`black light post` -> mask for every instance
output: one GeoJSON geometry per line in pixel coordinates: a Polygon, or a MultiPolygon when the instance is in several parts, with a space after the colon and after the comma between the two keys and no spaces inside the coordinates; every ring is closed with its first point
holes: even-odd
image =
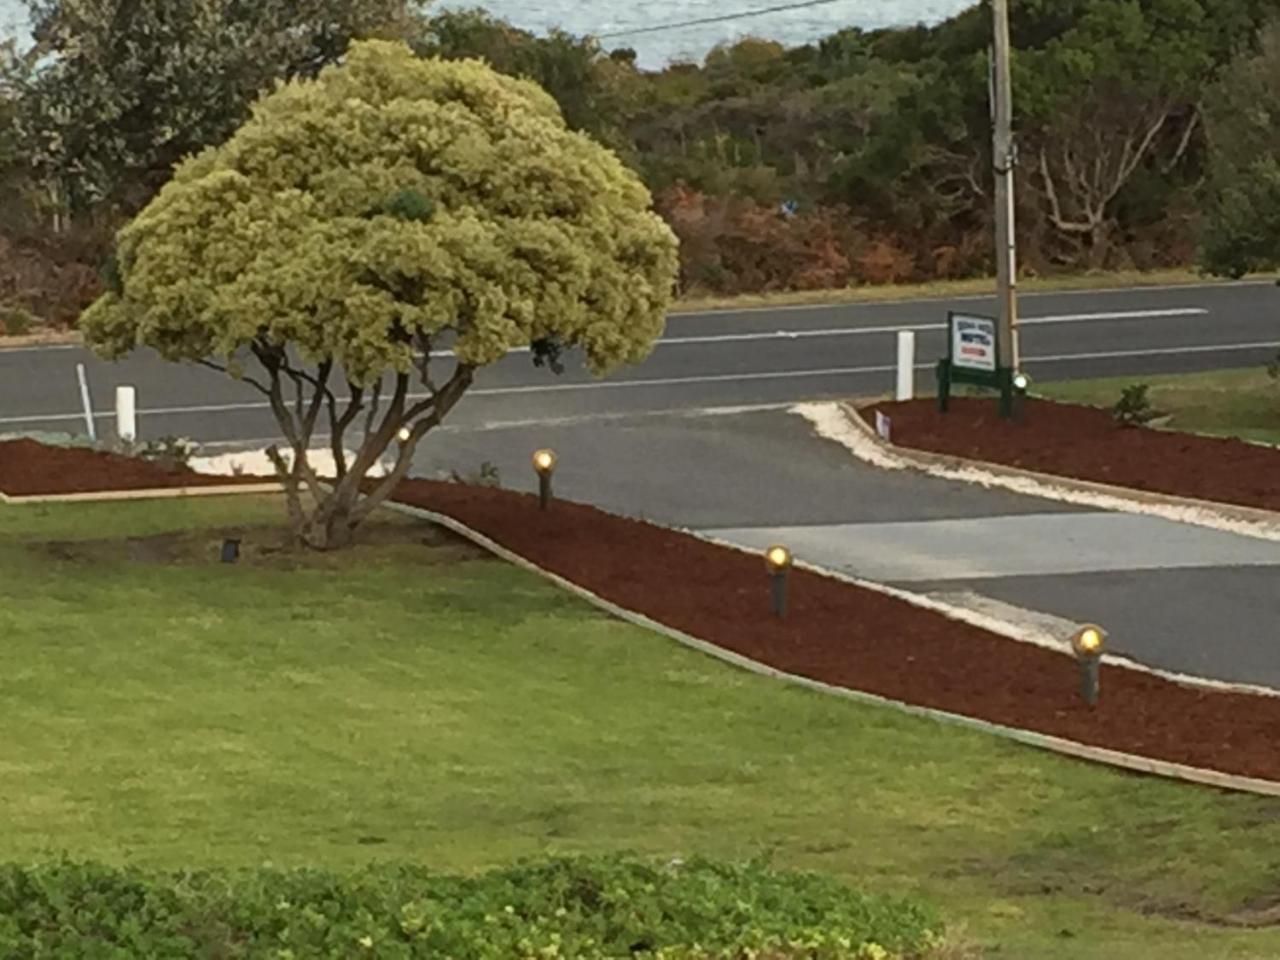
{"type": "Polygon", "coordinates": [[[1079,666],[1081,697],[1090,708],[1096,707],[1100,693],[1100,668],[1103,650],[1106,642],[1106,633],[1102,628],[1094,625],[1085,625],[1073,636],[1072,645],[1079,666]]]}
{"type": "Polygon", "coordinates": [[[557,462],[557,458],[554,452],[548,449],[544,449],[536,452],[533,456],[533,466],[539,478],[539,492],[540,510],[547,511],[552,495],[552,479],[557,462]]]}
{"type": "Polygon", "coordinates": [[[221,562],[225,564],[235,564],[239,560],[241,539],[228,538],[223,541],[221,552],[221,562]]]}
{"type": "Polygon", "coordinates": [[[793,564],[792,553],[785,546],[773,546],[766,551],[765,557],[767,566],[772,578],[772,596],[775,615],[780,619],[785,618],[787,613],[789,572],[793,564]]]}

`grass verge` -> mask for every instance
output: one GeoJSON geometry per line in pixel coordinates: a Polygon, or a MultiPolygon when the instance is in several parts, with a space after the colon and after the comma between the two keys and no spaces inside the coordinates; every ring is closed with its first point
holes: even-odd
{"type": "MultiPolygon", "coordinates": [[[[996,282],[992,277],[909,284],[849,287],[844,289],[783,292],[729,296],[699,296],[683,299],[675,305],[674,312],[689,313],[775,307],[884,302],[994,295],[996,282]]],[[[1042,293],[1210,284],[1224,282],[1191,269],[1172,269],[1159,271],[1101,272],[1062,276],[1022,279],[1018,285],[1022,293],[1042,293]]],[[[1270,276],[1254,275],[1245,280],[1270,280],[1270,276]]]]}
{"type": "Polygon", "coordinates": [[[1280,859],[1280,802],[1189,787],[1096,768],[971,733],[786,687],[721,665],[591,610],[533,577],[402,523],[387,525],[352,553],[312,560],[264,551],[278,506],[269,499],[0,508],[0,859],[28,862],[68,855],[155,868],[311,865],[341,871],[380,861],[412,861],[447,871],[475,871],[526,856],[632,851],[645,856],[771,857],[775,865],[822,871],[867,890],[926,897],[999,958],[1269,958],[1280,954],[1273,865],[1280,859]],[[218,540],[230,527],[247,528],[247,561],[235,567],[212,563],[218,540]]]}
{"type": "Polygon", "coordinates": [[[1149,396],[1154,409],[1169,416],[1167,427],[1176,430],[1220,436],[1230,436],[1258,442],[1280,445],[1280,383],[1260,369],[1239,369],[1180,375],[1097,379],[1037,385],[1037,392],[1056,400],[1089,405],[1111,407],[1116,403],[1125,387],[1143,382],[1150,386],[1149,396]]]}

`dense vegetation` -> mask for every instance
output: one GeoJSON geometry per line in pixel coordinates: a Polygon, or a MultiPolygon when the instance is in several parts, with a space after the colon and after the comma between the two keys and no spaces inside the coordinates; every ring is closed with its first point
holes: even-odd
{"type": "Polygon", "coordinates": [[[316,871],[147,875],[136,871],[64,862],[34,868],[0,867],[0,953],[6,956],[151,957],[358,957],[575,958],[656,957],[693,960],[761,955],[832,960],[883,960],[923,956],[937,940],[938,927],[929,911],[913,902],[863,896],[832,880],[813,875],[777,873],[759,866],[732,867],[701,861],[657,867],[633,860],[610,858],[525,864],[472,878],[437,875],[416,867],[380,867],[345,876],[316,871]]]}
{"type": "MultiPolygon", "coordinates": [[[[987,73],[990,10],[982,3],[935,27],[887,31],[844,30],[813,44],[791,48],[751,39],[656,73],[639,71],[633,53],[563,34],[535,37],[478,12],[433,13],[416,0],[267,0],[150,0],[132,3],[26,0],[37,26],[37,51],[7,56],[0,130],[0,306],[69,322],[96,292],[99,268],[118,224],[142,207],[183,155],[223,139],[243,121],[254,98],[279,78],[309,74],[340,56],[352,37],[374,35],[407,38],[422,55],[486,58],[500,70],[537,79],[557,99],[569,123],[615,148],[643,177],[682,240],[685,293],[754,291],[981,275],[991,271],[990,148],[987,73]]],[[[1026,272],[1189,266],[1203,243],[1207,265],[1223,273],[1270,267],[1280,256],[1275,126],[1270,112],[1277,86],[1277,44],[1261,37],[1280,0],[1016,0],[1014,9],[1022,262],[1026,272]]]]}

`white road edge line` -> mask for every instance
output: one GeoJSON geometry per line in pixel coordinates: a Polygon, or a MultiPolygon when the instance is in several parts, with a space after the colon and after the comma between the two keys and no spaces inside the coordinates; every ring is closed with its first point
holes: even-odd
{"type": "MultiPolygon", "coordinates": [[[[468,397],[527,395],[579,391],[637,389],[649,387],[686,386],[710,383],[729,383],[861,375],[894,372],[894,365],[874,365],[861,367],[847,367],[700,376],[472,389],[468,397]]],[[[1148,356],[1169,356],[1235,352],[1278,348],[1280,341],[1261,342],[1052,355],[1025,358],[1027,365],[1103,359],[1117,359],[1148,356]]],[[[268,402],[256,402],[156,408],[137,411],[140,417],[147,417],[236,412],[270,409],[268,402]]],[[[81,419],[83,413],[32,415],[0,418],[0,426],[74,421],[81,419]]],[[[94,411],[95,420],[114,417],[114,411],[94,411]]],[[[932,363],[916,364],[918,371],[933,370],[932,363]]],[[[410,400],[426,399],[427,394],[412,394],[410,400]]]]}
{"type": "MultiPolygon", "coordinates": [[[[701,311],[687,311],[671,314],[669,319],[694,320],[702,317],[789,311],[804,312],[845,308],[884,308],[908,305],[962,303],[996,300],[994,281],[992,292],[988,293],[949,297],[944,295],[897,300],[876,300],[734,308],[723,308],[701,311]]],[[[1051,291],[1020,292],[1020,301],[1052,297],[1087,296],[1125,294],[1137,295],[1155,292],[1183,291],[1190,293],[1209,290],[1273,287],[1275,282],[1268,280],[1232,281],[1198,284],[1169,284],[1146,286],[1101,288],[1051,291]]]]}
{"type": "MultiPolygon", "coordinates": [[[[734,334],[665,337],[656,342],[655,348],[778,340],[796,340],[884,335],[891,335],[901,331],[926,332],[944,331],[948,326],[944,323],[917,323],[864,327],[838,327],[813,330],[781,330],[734,334]]],[[[1172,308],[1170,309],[1053,315],[1021,318],[1019,326],[1032,326],[1149,319],[1169,319],[1208,316],[1210,311],[1201,307],[1172,308]]],[[[449,358],[456,356],[453,350],[433,351],[432,357],[449,358]]],[[[509,350],[508,355],[528,354],[531,350],[525,346],[509,350]]]]}
{"type": "MultiPolygon", "coordinates": [[[[871,327],[856,326],[793,331],[783,330],[737,334],[703,335],[660,338],[654,345],[659,348],[679,346],[786,339],[857,336],[891,334],[904,330],[923,332],[941,331],[946,329],[946,323],[928,323],[884,325],[871,327]]],[[[1200,307],[1068,314],[1021,317],[1019,325],[1026,326],[1154,319],[1171,319],[1210,315],[1210,310],[1200,307]]],[[[10,354],[84,349],[80,344],[54,344],[0,350],[0,357],[10,354]]],[[[529,347],[518,347],[509,351],[507,355],[521,355],[530,353],[529,347]]],[[[433,356],[444,358],[456,356],[453,350],[433,351],[433,356]]],[[[674,315],[668,319],[675,319],[680,315],[674,315]]]]}

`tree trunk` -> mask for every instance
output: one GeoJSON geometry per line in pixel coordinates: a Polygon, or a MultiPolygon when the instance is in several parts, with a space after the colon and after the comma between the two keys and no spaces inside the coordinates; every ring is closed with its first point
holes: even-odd
{"type": "Polygon", "coordinates": [[[352,543],[354,532],[352,524],[352,505],[330,500],[308,517],[299,533],[300,539],[305,546],[315,551],[325,551],[344,548],[352,543]]]}
{"type": "Polygon", "coordinates": [[[1090,234],[1090,245],[1088,257],[1088,266],[1090,270],[1099,271],[1105,269],[1110,251],[1110,224],[1105,218],[1101,218],[1093,224],[1090,234]]]}

